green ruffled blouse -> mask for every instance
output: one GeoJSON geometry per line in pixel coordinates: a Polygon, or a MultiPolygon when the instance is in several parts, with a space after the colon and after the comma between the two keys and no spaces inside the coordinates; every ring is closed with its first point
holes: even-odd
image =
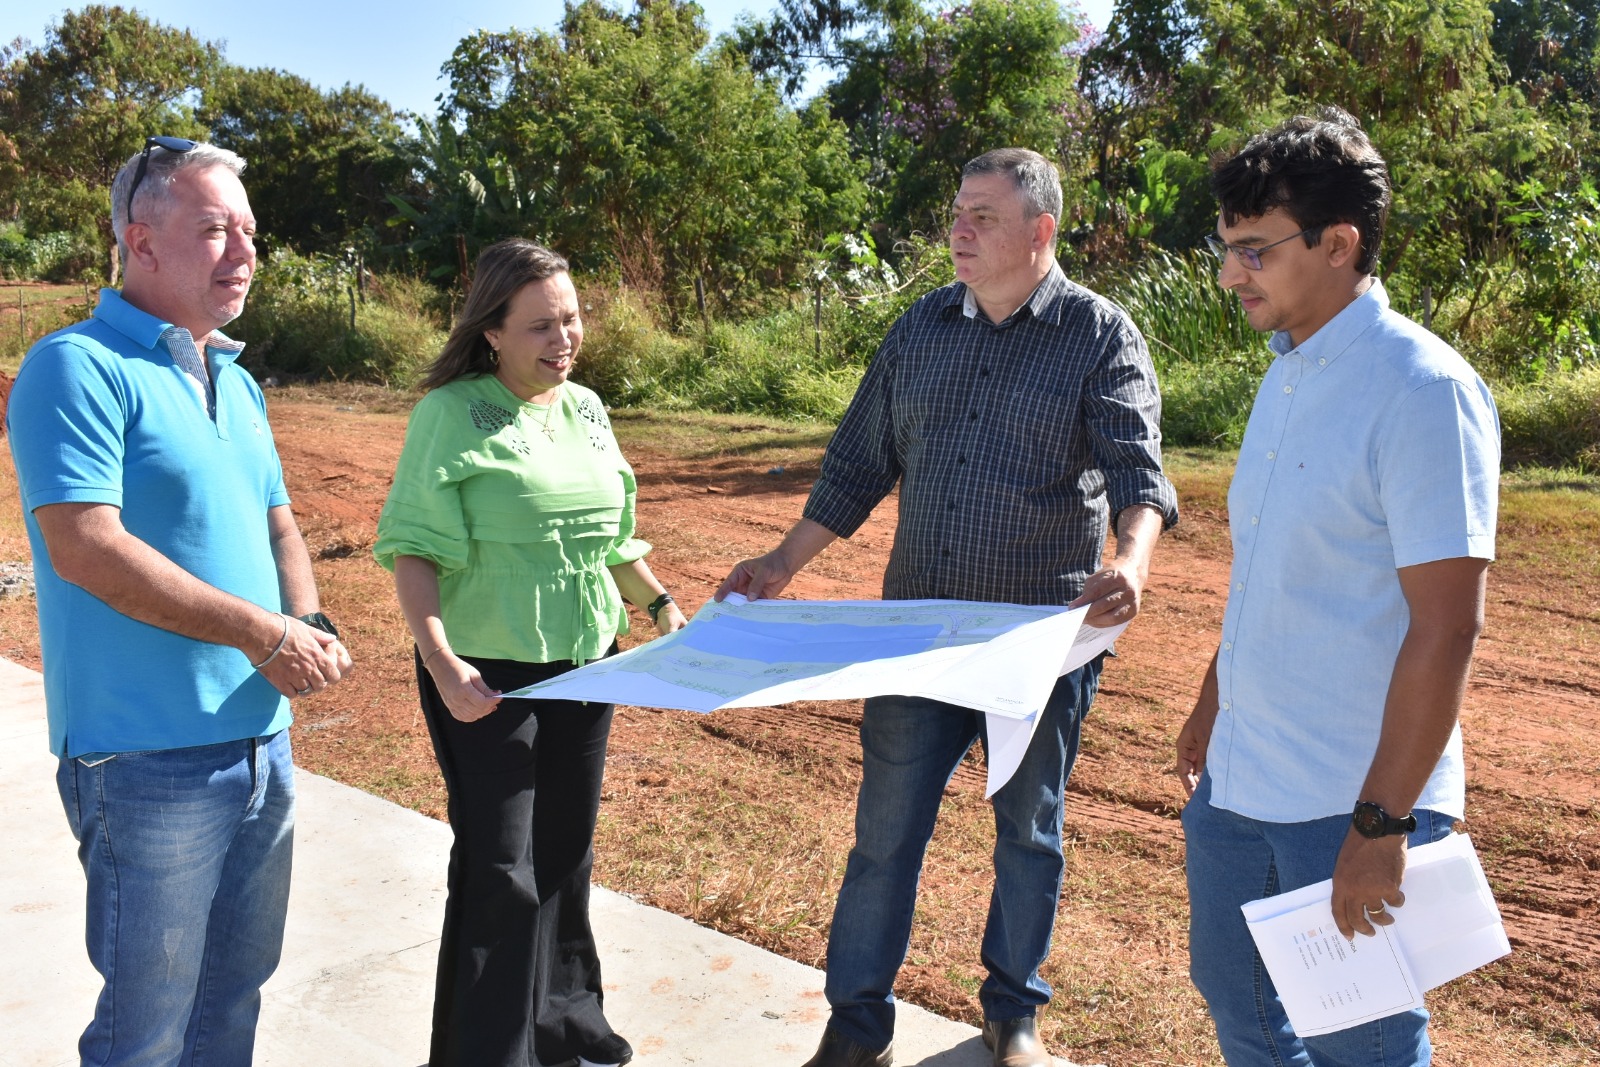
{"type": "Polygon", "coordinates": [[[443,626],[456,654],[535,663],[597,659],[628,626],[624,603],[607,567],[642,558],[651,546],[634,538],[636,484],[632,470],[622,456],[601,401],[592,391],[570,382],[563,384],[554,410],[521,400],[492,375],[457,380],[430,392],[414,408],[391,490],[380,517],[374,556],[391,571],[397,555],[417,556],[432,561],[438,568],[443,626]]]}

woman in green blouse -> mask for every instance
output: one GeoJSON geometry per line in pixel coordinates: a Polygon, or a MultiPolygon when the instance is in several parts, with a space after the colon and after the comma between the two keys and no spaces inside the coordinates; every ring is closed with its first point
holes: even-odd
{"type": "Polygon", "coordinates": [[[461,319],[421,383],[428,391],[413,411],[390,495],[380,518],[375,557],[394,572],[398,599],[415,642],[420,699],[448,791],[453,842],[434,1008],[430,1067],[526,1067],[628,1063],[633,1051],[604,1018],[599,964],[588,917],[592,848],[612,705],[499,697],[608,654],[628,625],[624,601],[645,605],[661,634],[683,627],[685,618],[643,561],[650,545],[634,538],[635,482],[596,394],[568,380],[584,331],[566,260],[533,242],[514,238],[483,250],[461,319]]]}

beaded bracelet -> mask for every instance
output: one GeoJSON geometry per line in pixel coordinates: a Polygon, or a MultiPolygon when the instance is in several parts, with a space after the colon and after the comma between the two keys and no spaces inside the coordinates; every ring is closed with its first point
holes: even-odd
{"type": "Polygon", "coordinates": [[[268,665],[277,658],[285,646],[289,630],[289,616],[279,612],[283,620],[283,632],[277,645],[265,659],[257,664],[252,664],[253,669],[258,670],[268,665]]]}

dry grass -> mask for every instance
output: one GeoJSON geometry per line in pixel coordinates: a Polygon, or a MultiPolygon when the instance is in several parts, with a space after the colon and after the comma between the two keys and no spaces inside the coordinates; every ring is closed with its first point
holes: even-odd
{"type": "MultiPolygon", "coordinates": [[[[626,708],[617,711],[597,844],[597,881],[810,965],[822,963],[833,902],[851,841],[859,761],[849,741],[853,707],[700,715],[626,708]]],[[[1187,909],[1169,741],[1191,692],[1126,656],[1088,719],[1068,816],[1067,871],[1054,951],[1044,970],[1057,999],[1040,1021],[1045,1038],[1076,1061],[1135,1066],[1219,1063],[1208,1017],[1187,979],[1187,909]]],[[[386,575],[370,559],[371,530],[356,520],[302,515],[326,606],[358,653],[359,675],[300,710],[295,742],[301,764],[438,818],[445,799],[412,690],[409,645],[386,575]]],[[[1543,679],[1558,693],[1596,656],[1600,481],[1550,472],[1506,479],[1501,562],[1491,589],[1523,590],[1491,604],[1495,639],[1516,647],[1506,686],[1543,679]],[[1565,615],[1526,593],[1545,572],[1565,615]]],[[[1503,901],[1549,909],[1538,880],[1546,875],[1589,887],[1600,868],[1600,814],[1566,799],[1600,767],[1593,724],[1574,721],[1547,744],[1496,718],[1495,729],[1468,744],[1499,776],[1475,776],[1472,828],[1503,901]]],[[[1597,982],[1539,945],[1520,945],[1513,957],[1430,994],[1438,1062],[1458,1067],[1573,1067],[1600,1062],[1597,982]]],[[[897,994],[950,1016],[976,1021],[980,938],[988,904],[993,823],[973,766],[951,784],[925,867],[914,938],[897,994]]],[[[696,473],[736,459],[749,470],[814,466],[828,431],[747,418],[655,417],[622,411],[614,417],[626,450],[686,457],[696,473]]],[[[1230,456],[1179,450],[1170,459],[1190,521],[1178,533],[1205,556],[1226,559],[1225,498],[1230,456]]],[[[363,417],[406,411],[411,399],[361,386],[279,390],[272,403],[316,404],[363,417]]],[[[697,514],[653,515],[654,529],[672,532],[661,556],[738,558],[697,514]]],[[[0,604],[0,654],[37,665],[30,604],[0,604]]],[[[0,463],[0,558],[27,558],[9,460],[0,463]]],[[[1188,646],[1214,636],[1219,603],[1195,610],[1188,646]]],[[[1575,923],[1593,914],[1592,890],[1571,902],[1575,923]]]]}

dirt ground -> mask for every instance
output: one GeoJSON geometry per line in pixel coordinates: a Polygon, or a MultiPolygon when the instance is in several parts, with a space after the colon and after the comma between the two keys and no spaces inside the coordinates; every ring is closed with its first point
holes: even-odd
{"type": "MultiPolygon", "coordinates": [[[[1468,824],[1496,891],[1514,948],[1513,956],[1431,996],[1441,1064],[1574,1064],[1600,1061],[1600,815],[1600,583],[1592,550],[1555,583],[1547,567],[1520,559],[1515,539],[1502,533],[1503,557],[1491,574],[1489,614],[1464,715],[1470,787],[1468,824]]],[[[1063,966],[1051,979],[1059,992],[1042,1028],[1057,1051],[1078,1060],[1131,1064],[1216,1062],[1202,1007],[1186,984],[1178,787],[1170,745],[1216,643],[1229,566],[1221,480],[1203,472],[1179,483],[1184,521],[1160,546],[1142,612],[1108,666],[1072,782],[1068,817],[1072,873],[1058,926],[1056,958],[1098,955],[1101,980],[1063,966]]],[[[855,704],[811,704],[704,715],[621,708],[614,729],[597,865],[599,881],[811,963],[822,961],[829,898],[842,867],[859,767],[855,704]],[[734,845],[700,839],[707,810],[726,823],[755,826],[734,845]],[[724,849],[762,847],[770,834],[771,855],[722,854],[724,849]],[[773,888],[785,869],[808,888],[773,888]]],[[[299,707],[295,741],[302,764],[442,817],[443,796],[414,697],[409,648],[387,581],[368,551],[403,434],[403,406],[357,393],[332,401],[291,392],[272,396],[271,414],[296,512],[316,560],[326,608],[343,628],[360,670],[349,682],[299,707]]],[[[772,546],[799,514],[823,438],[820,433],[772,443],[770,427],[728,425],[715,441],[670,456],[623,419],[617,428],[639,477],[639,531],[656,546],[651,565],[690,613],[709,595],[734,561],[772,546]]],[[[972,758],[947,791],[946,813],[971,841],[937,839],[925,875],[918,924],[937,928],[931,941],[920,932],[897,992],[949,1014],[976,1020],[977,951],[986,896],[981,764],[972,758]]],[[[890,541],[894,511],[887,502],[861,532],[822,555],[788,590],[799,598],[875,598],[890,541]]],[[[12,607],[0,612],[0,653],[38,665],[24,617],[12,607]]]]}

